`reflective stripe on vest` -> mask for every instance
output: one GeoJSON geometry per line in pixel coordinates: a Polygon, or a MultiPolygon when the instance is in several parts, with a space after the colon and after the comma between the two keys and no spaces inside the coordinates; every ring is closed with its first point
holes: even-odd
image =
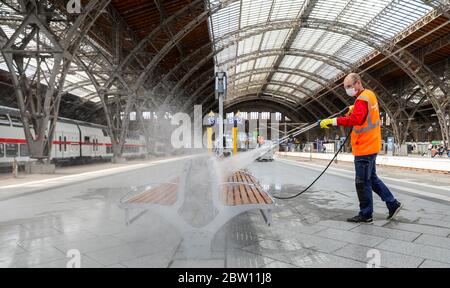
{"type": "Polygon", "coordinates": [[[367,115],[368,126],[360,129],[353,128],[353,132],[355,132],[355,134],[360,134],[371,130],[380,126],[380,120],[378,120],[374,123],[372,123],[371,114],[371,109],[372,104],[367,96],[361,95],[363,96],[359,96],[358,99],[365,100],[368,102],[368,117],[367,115]]]}

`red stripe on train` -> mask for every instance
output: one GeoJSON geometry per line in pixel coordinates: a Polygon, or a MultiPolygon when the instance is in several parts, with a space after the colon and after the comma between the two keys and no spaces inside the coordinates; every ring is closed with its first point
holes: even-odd
{"type": "MultiPolygon", "coordinates": [[[[23,139],[3,138],[0,138],[0,143],[13,144],[25,144],[28,142],[24,139],[23,139]]],[[[69,142],[57,141],[53,141],[54,146],[55,145],[65,145],[63,144],[69,145],[73,145],[71,144],[78,145],[93,145],[93,143],[81,142],[69,142]]],[[[145,145],[133,144],[126,144],[123,146],[128,147],[145,147],[145,145]]],[[[110,143],[96,143],[96,146],[105,146],[110,147],[113,145],[110,143]]]]}
{"type": "Polygon", "coordinates": [[[25,144],[27,143],[25,139],[16,139],[4,138],[0,138],[0,142],[4,143],[13,144],[25,144]]]}

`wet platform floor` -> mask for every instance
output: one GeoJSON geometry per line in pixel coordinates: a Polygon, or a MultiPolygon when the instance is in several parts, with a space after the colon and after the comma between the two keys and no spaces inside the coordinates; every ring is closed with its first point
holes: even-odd
{"type": "MultiPolygon", "coordinates": [[[[405,206],[395,221],[385,221],[387,210],[382,202],[375,197],[374,225],[346,223],[345,219],[357,213],[358,203],[350,169],[343,167],[341,173],[326,174],[312,189],[301,196],[289,201],[278,201],[278,206],[273,212],[273,225],[267,227],[259,211],[246,212],[234,218],[217,233],[212,243],[212,252],[206,257],[189,257],[189,251],[183,251],[182,236],[165,218],[149,210],[129,226],[125,226],[124,213],[117,205],[120,198],[133,186],[170,179],[175,171],[179,171],[181,166],[177,161],[148,167],[112,176],[86,180],[79,183],[47,190],[40,189],[21,193],[19,189],[0,194],[0,267],[66,267],[68,260],[67,252],[73,248],[81,252],[81,267],[365,267],[375,253],[379,253],[380,265],[384,267],[450,267],[450,207],[448,202],[408,192],[412,185],[415,189],[443,194],[447,188],[436,188],[430,183],[408,184],[409,171],[397,171],[396,178],[405,182],[385,181],[395,187],[391,190],[405,206]]],[[[253,163],[248,168],[272,194],[290,195],[300,191],[319,173],[315,168],[302,163],[279,159],[270,163],[253,163]]]]}

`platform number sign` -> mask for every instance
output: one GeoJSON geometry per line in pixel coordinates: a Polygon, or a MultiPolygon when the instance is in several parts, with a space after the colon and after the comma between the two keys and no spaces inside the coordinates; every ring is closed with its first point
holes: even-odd
{"type": "Polygon", "coordinates": [[[214,117],[208,117],[207,120],[207,125],[211,127],[215,125],[216,123],[216,118],[214,117]]]}

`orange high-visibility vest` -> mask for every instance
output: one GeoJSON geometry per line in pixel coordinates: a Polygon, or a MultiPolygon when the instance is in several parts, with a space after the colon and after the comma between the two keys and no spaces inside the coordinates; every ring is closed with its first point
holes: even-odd
{"type": "Polygon", "coordinates": [[[358,156],[362,156],[380,153],[382,144],[381,142],[381,138],[380,115],[378,103],[376,96],[372,91],[366,89],[358,96],[357,100],[367,101],[368,105],[368,113],[367,117],[365,121],[362,125],[354,126],[351,134],[352,150],[353,155],[358,156]]]}

